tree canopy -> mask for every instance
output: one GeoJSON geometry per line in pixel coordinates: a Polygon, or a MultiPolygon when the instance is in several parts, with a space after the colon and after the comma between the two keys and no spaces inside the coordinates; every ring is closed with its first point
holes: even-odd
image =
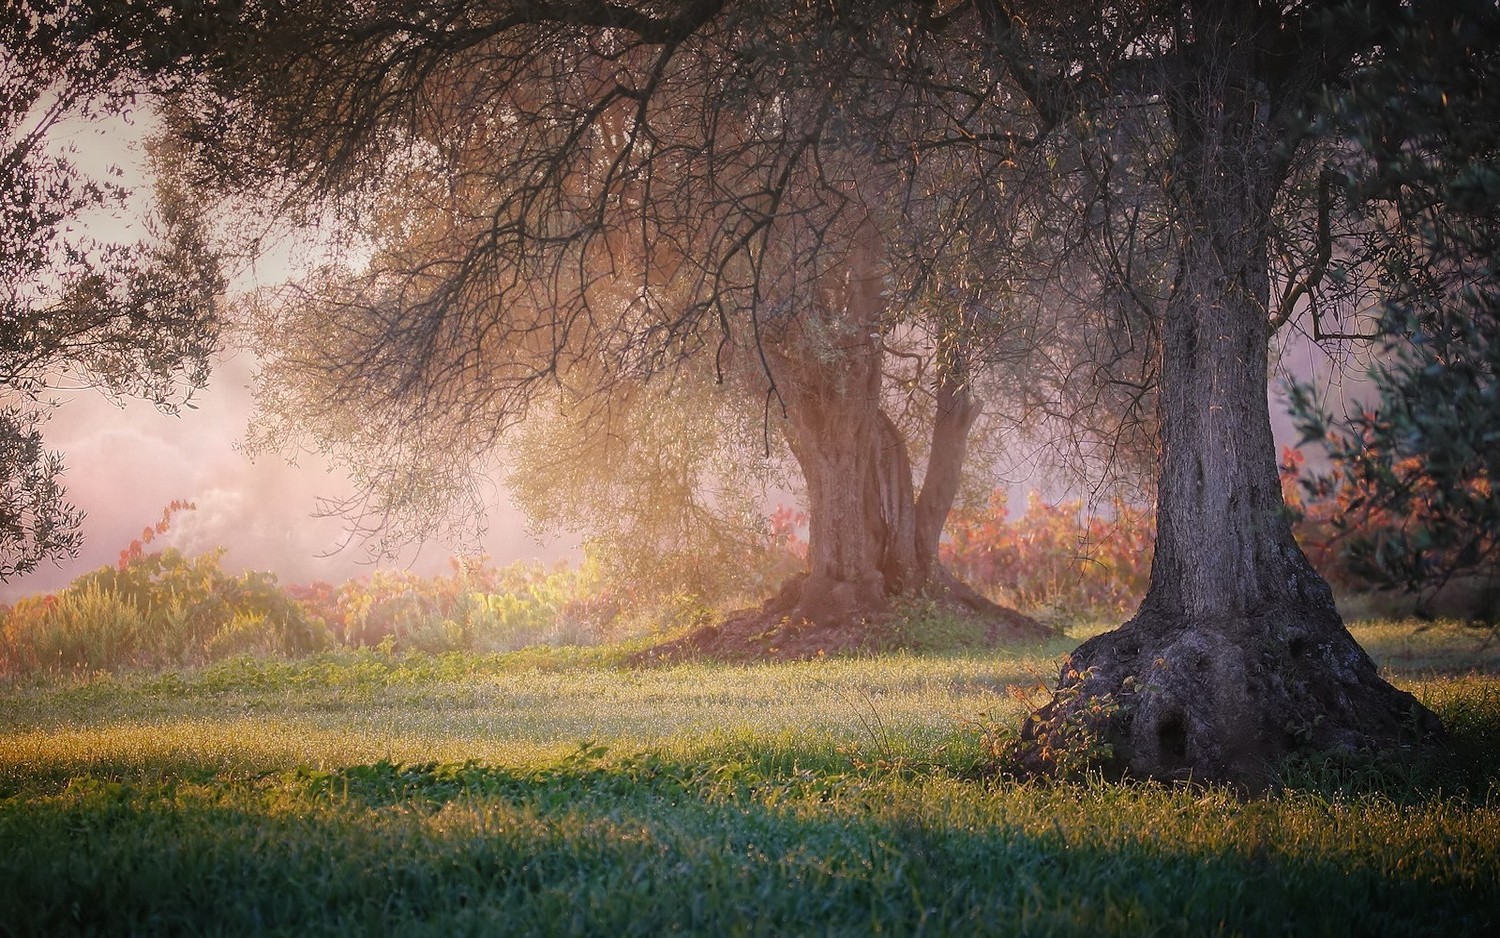
{"type": "MultiPolygon", "coordinates": [[[[1071,370],[1075,337],[1099,333],[1066,325],[1060,303],[1041,301],[1031,268],[1045,225],[1037,183],[1064,154],[1040,152],[1039,125],[995,71],[987,45],[932,7],[893,2],[830,7],[787,3],[686,4],[659,18],[642,9],[583,3],[558,6],[421,5],[377,13],[316,4],[267,14],[234,36],[234,61],[174,103],[174,127],[199,155],[200,180],[229,191],[275,192],[275,210],[332,211],[372,249],[365,266],[320,272],[261,315],[269,439],[303,436],[361,466],[372,500],[354,506],[374,530],[408,518],[425,531],[440,492],[465,492],[466,471],[544,396],[606,394],[703,366],[784,435],[809,486],[814,593],[848,595],[806,617],[845,618],[879,610],[891,591],[931,586],[980,604],[939,569],[936,544],[956,490],[968,437],[997,365],[1030,377],[1009,382],[1028,395],[1071,370]],[[903,433],[896,411],[929,415],[921,434],[903,433]]],[[[1146,341],[1122,342],[1116,358],[1145,357],[1146,341]]],[[[1074,326],[1094,311],[1073,301],[1074,326]]]]}
{"type": "Polygon", "coordinates": [[[1359,402],[1353,414],[1328,414],[1315,389],[1305,384],[1293,387],[1292,406],[1309,438],[1323,441],[1349,494],[1352,511],[1341,520],[1350,567],[1372,584],[1417,592],[1424,603],[1456,576],[1500,577],[1500,493],[1494,486],[1500,470],[1500,269],[1500,102],[1494,90],[1500,78],[1500,13],[1492,3],[1458,2],[1442,6],[1447,16],[1405,21],[1384,53],[1365,67],[1348,89],[1330,96],[1329,119],[1354,145],[1341,165],[1340,183],[1346,199],[1370,220],[1372,254],[1380,261],[1382,353],[1370,372],[1376,399],[1359,402]]]}

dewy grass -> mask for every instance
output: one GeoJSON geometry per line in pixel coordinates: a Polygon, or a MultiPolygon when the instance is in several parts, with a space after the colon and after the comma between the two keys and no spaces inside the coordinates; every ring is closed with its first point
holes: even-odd
{"type": "Polygon", "coordinates": [[[1500,674],[1500,637],[1493,627],[1470,626],[1451,621],[1404,620],[1378,620],[1352,623],[1351,629],[1363,647],[1392,673],[1410,676],[1437,675],[1459,675],[1479,671],[1500,674]]]}
{"type": "MultiPolygon", "coordinates": [[[[1047,646],[1010,653],[853,659],[781,665],[622,669],[607,654],[398,657],[353,652],[294,662],[240,661],[193,671],[13,685],[0,701],[0,933],[129,932],[531,934],[1140,934],[1475,934],[1500,925],[1500,764],[1482,757],[1444,788],[1300,787],[1245,802],[1221,791],[1132,784],[1027,785],[982,778],[969,718],[1014,719],[1021,705],[1003,690],[1053,677],[1061,650],[1047,646]]],[[[1461,748],[1500,750],[1500,680],[1425,667],[1403,679],[1447,719],[1461,748]]]]}

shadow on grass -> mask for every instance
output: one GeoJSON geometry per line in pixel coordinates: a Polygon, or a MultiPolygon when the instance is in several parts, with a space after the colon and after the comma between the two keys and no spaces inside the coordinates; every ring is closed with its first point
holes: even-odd
{"type": "Polygon", "coordinates": [[[523,771],[470,763],[405,765],[381,762],[326,772],[303,769],[231,784],[194,778],[150,783],[80,779],[59,794],[0,802],[0,933],[135,932],[390,932],[566,934],[748,933],[1238,933],[1477,934],[1500,922],[1494,812],[1442,802],[1407,809],[1382,799],[1336,804],[1304,794],[1247,802],[1156,786],[986,786],[941,775],[858,765],[833,755],[731,746],[709,759],[617,758],[588,745],[554,765],[523,771]]]}

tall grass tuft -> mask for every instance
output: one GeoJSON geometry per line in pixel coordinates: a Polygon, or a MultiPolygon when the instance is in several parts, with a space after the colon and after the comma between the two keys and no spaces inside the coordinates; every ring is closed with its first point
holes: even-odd
{"type": "Polygon", "coordinates": [[[45,670],[77,671],[112,670],[139,662],[149,623],[133,600],[94,582],[77,589],[68,590],[59,595],[25,600],[10,612],[4,623],[4,654],[8,670],[30,671],[45,670]]]}

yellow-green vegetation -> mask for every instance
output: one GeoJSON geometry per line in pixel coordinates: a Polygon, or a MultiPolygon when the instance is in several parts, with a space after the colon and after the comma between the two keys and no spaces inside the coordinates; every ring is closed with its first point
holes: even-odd
{"type": "Polygon", "coordinates": [[[136,543],[118,565],[89,572],[58,593],[25,597],[11,607],[0,607],[0,679],[33,673],[114,671],[203,665],[239,655],[295,657],[326,649],[377,646],[396,651],[506,651],[534,644],[590,644],[623,629],[622,597],[613,594],[592,569],[549,568],[521,562],[498,568],[481,561],[454,561],[451,575],[422,577],[404,571],[382,570],[335,585],[321,582],[284,586],[269,572],[230,573],[223,569],[221,548],[191,558],[173,550],[145,554],[136,543]]]}
{"type": "Polygon", "coordinates": [[[1021,719],[1026,688],[1052,676],[1071,640],[1017,649],[732,666],[700,663],[633,669],[619,646],[550,647],[487,655],[335,650],[296,660],[244,657],[192,669],[151,673],[30,675],[0,689],[0,904],[6,933],[131,932],[738,934],[1216,934],[1477,934],[1500,920],[1500,663],[1479,630],[1378,621],[1354,627],[1395,678],[1443,715],[1453,733],[1454,759],[1416,769],[1357,763],[1292,767],[1285,787],[1250,800],[1219,790],[1136,783],[1023,783],[987,774],[986,731],[1021,719]]]}

